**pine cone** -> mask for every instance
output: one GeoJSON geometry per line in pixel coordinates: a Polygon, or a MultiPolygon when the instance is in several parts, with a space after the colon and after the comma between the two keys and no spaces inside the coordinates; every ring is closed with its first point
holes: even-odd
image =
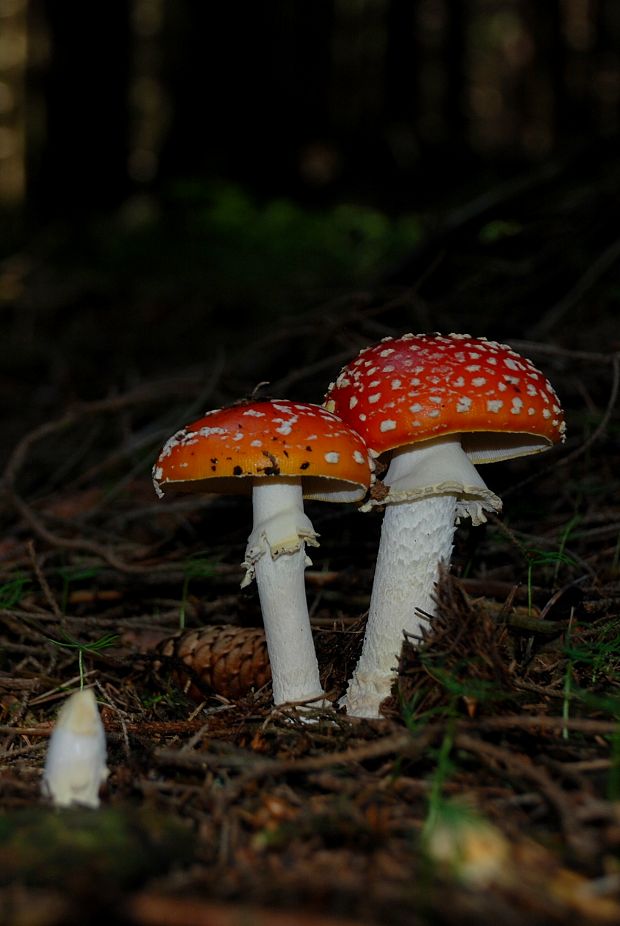
{"type": "Polygon", "coordinates": [[[213,625],[185,632],[162,642],[158,648],[161,655],[173,664],[173,678],[193,700],[201,701],[210,693],[233,699],[240,698],[252,689],[259,689],[271,680],[271,673],[264,630],[260,628],[246,628],[233,625],[213,625]]]}

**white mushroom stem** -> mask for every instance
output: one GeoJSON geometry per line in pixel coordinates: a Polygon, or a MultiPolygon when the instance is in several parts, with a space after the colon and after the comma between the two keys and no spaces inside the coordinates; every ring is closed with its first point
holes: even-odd
{"type": "Polygon", "coordinates": [[[316,534],[308,517],[304,514],[301,480],[269,477],[255,480],[253,487],[253,528],[246,551],[246,576],[242,585],[247,585],[255,576],[259,594],[271,667],[274,704],[318,699],[323,694],[310,624],[305,591],[304,570],[309,561],[305,551],[306,543],[317,546],[316,534]]]}
{"type": "Polygon", "coordinates": [[[99,789],[109,774],[106,764],[106,743],[104,730],[92,689],[86,689],[71,694],[61,707],[50,739],[42,782],[42,791],[57,807],[65,807],[76,804],[95,808],[99,806],[99,789]]]}
{"type": "Polygon", "coordinates": [[[386,506],[366,629],[361,656],[342,702],[350,716],[379,717],[380,704],[389,694],[397,669],[404,634],[418,637],[435,611],[434,593],[441,562],[448,564],[451,556],[455,526],[460,517],[468,515],[475,524],[485,520],[484,510],[498,510],[502,503],[488,489],[462,449],[458,435],[407,446],[395,452],[384,480],[389,492],[383,502],[386,506]]]}

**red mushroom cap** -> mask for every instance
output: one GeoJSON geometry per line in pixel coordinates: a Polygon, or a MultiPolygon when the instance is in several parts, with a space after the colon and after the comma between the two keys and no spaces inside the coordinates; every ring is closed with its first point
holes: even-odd
{"type": "Polygon", "coordinates": [[[368,446],[377,454],[422,440],[461,433],[463,448],[474,463],[492,462],[542,451],[564,439],[565,423],[558,397],[547,379],[533,364],[506,345],[467,335],[407,334],[397,339],[387,338],[378,344],[361,351],[357,358],[345,367],[327,392],[325,406],[363,436],[368,446]]]}
{"type": "Polygon", "coordinates": [[[153,479],[158,495],[170,487],[216,493],[243,493],[251,491],[252,480],[279,476],[301,478],[305,497],[329,501],[358,501],[363,498],[371,482],[371,461],[364,441],[335,415],[320,406],[280,400],[243,403],[212,411],[179,431],[165,444],[153,468],[153,479]]]}

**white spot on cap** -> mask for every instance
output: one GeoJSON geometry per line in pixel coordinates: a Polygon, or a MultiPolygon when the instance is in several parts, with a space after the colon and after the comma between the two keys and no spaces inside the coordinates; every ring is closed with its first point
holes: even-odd
{"type": "Polygon", "coordinates": [[[409,406],[409,411],[414,414],[418,413],[423,410],[422,409],[422,405],[418,403],[416,403],[409,406]]]}
{"type": "Polygon", "coordinates": [[[379,354],[380,357],[384,358],[389,356],[395,352],[393,348],[389,348],[382,350],[379,354]]]}
{"type": "Polygon", "coordinates": [[[386,373],[390,373],[394,372],[395,368],[393,364],[388,364],[383,367],[383,372],[386,373]]]}
{"type": "Polygon", "coordinates": [[[367,415],[364,413],[360,413],[359,416],[359,420],[362,421],[366,421],[367,419],[367,415]]]}
{"type": "Polygon", "coordinates": [[[410,385],[415,386],[419,386],[420,384],[420,379],[416,377],[414,377],[410,379],[410,385]]]}
{"type": "Polygon", "coordinates": [[[353,458],[355,462],[359,464],[363,464],[367,462],[364,456],[360,451],[356,449],[353,453],[353,458]]]}
{"type": "Polygon", "coordinates": [[[511,414],[519,414],[523,407],[523,401],[520,397],[516,397],[512,399],[511,406],[511,414]]]}
{"type": "Polygon", "coordinates": [[[456,407],[456,411],[459,413],[464,413],[469,411],[472,405],[472,399],[463,395],[462,397],[459,397],[456,407]]]}
{"type": "Polygon", "coordinates": [[[340,457],[340,453],[332,451],[325,453],[324,458],[327,463],[335,464],[339,463],[340,457]]]}
{"type": "Polygon", "coordinates": [[[368,402],[372,404],[373,404],[377,403],[380,399],[381,398],[381,394],[379,392],[368,397],[368,402]]]}
{"type": "Polygon", "coordinates": [[[440,411],[436,409],[433,409],[427,413],[429,418],[436,418],[440,416],[440,411]]]}
{"type": "Polygon", "coordinates": [[[523,366],[510,358],[504,358],[504,365],[509,369],[515,371],[523,370],[523,366]]]}
{"type": "Polygon", "coordinates": [[[284,436],[287,436],[291,434],[293,425],[294,425],[297,419],[294,418],[283,422],[276,428],[276,432],[284,436]]]}
{"type": "Polygon", "coordinates": [[[394,430],[396,429],[396,423],[394,420],[386,419],[380,423],[380,431],[383,432],[394,430]]]}
{"type": "Polygon", "coordinates": [[[481,387],[485,385],[487,381],[485,377],[476,377],[472,379],[472,385],[475,387],[481,387]]]}
{"type": "Polygon", "coordinates": [[[358,404],[358,400],[356,396],[351,396],[350,400],[349,401],[349,408],[352,409],[358,404]]]}
{"type": "Polygon", "coordinates": [[[156,467],[153,474],[154,479],[158,481],[161,480],[161,479],[163,475],[163,471],[162,467],[156,467]]]}
{"type": "Polygon", "coordinates": [[[400,389],[402,385],[402,383],[400,379],[393,379],[391,383],[391,388],[394,390],[400,389]]]}
{"type": "Polygon", "coordinates": [[[233,438],[232,438],[234,442],[238,442],[244,439],[244,435],[242,431],[239,431],[234,434],[233,438]]]}
{"type": "Polygon", "coordinates": [[[487,410],[493,413],[497,413],[500,411],[504,404],[502,400],[488,400],[487,403],[487,410]]]}
{"type": "Polygon", "coordinates": [[[172,452],[175,447],[182,444],[187,434],[185,429],[180,430],[167,440],[159,456],[160,460],[164,459],[171,455],[172,452]]]}
{"type": "Polygon", "coordinates": [[[461,388],[465,385],[465,381],[463,377],[461,376],[453,380],[452,384],[454,387],[461,388]]]}
{"type": "Polygon", "coordinates": [[[429,396],[429,401],[434,403],[435,404],[441,404],[442,400],[442,396],[429,396]]]}
{"type": "Polygon", "coordinates": [[[203,427],[193,434],[190,433],[187,437],[183,439],[183,444],[189,444],[197,442],[195,436],[196,434],[202,437],[208,437],[214,435],[226,435],[227,433],[226,429],[219,427],[203,427]]]}
{"type": "Polygon", "coordinates": [[[467,372],[471,372],[471,373],[480,371],[481,368],[479,364],[471,364],[465,368],[467,372]]]}
{"type": "Polygon", "coordinates": [[[250,446],[257,448],[262,446],[263,442],[258,439],[256,439],[252,441],[250,446]]]}
{"type": "Polygon", "coordinates": [[[551,412],[548,408],[544,408],[542,412],[543,417],[546,419],[550,419],[552,416],[551,412]]]}
{"type": "Polygon", "coordinates": [[[265,417],[265,413],[254,409],[247,409],[241,414],[244,416],[265,417]]]}

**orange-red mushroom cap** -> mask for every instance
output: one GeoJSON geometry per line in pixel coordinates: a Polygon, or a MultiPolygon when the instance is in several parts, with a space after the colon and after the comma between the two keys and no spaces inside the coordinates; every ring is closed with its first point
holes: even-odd
{"type": "Polygon", "coordinates": [[[153,478],[156,490],[161,496],[168,488],[216,493],[249,493],[254,480],[272,477],[301,478],[305,498],[329,501],[360,501],[370,487],[372,466],[364,440],[334,414],[320,406],[281,400],[237,404],[213,411],[177,432],[164,446],[153,468],[153,478]]]}
{"type": "Polygon", "coordinates": [[[369,448],[379,454],[414,442],[460,433],[463,448],[474,463],[491,462],[543,451],[564,439],[565,423],[559,400],[549,381],[531,362],[506,345],[467,335],[407,334],[397,339],[387,338],[378,344],[364,350],[345,368],[327,392],[325,406],[363,436],[369,448]]]}

